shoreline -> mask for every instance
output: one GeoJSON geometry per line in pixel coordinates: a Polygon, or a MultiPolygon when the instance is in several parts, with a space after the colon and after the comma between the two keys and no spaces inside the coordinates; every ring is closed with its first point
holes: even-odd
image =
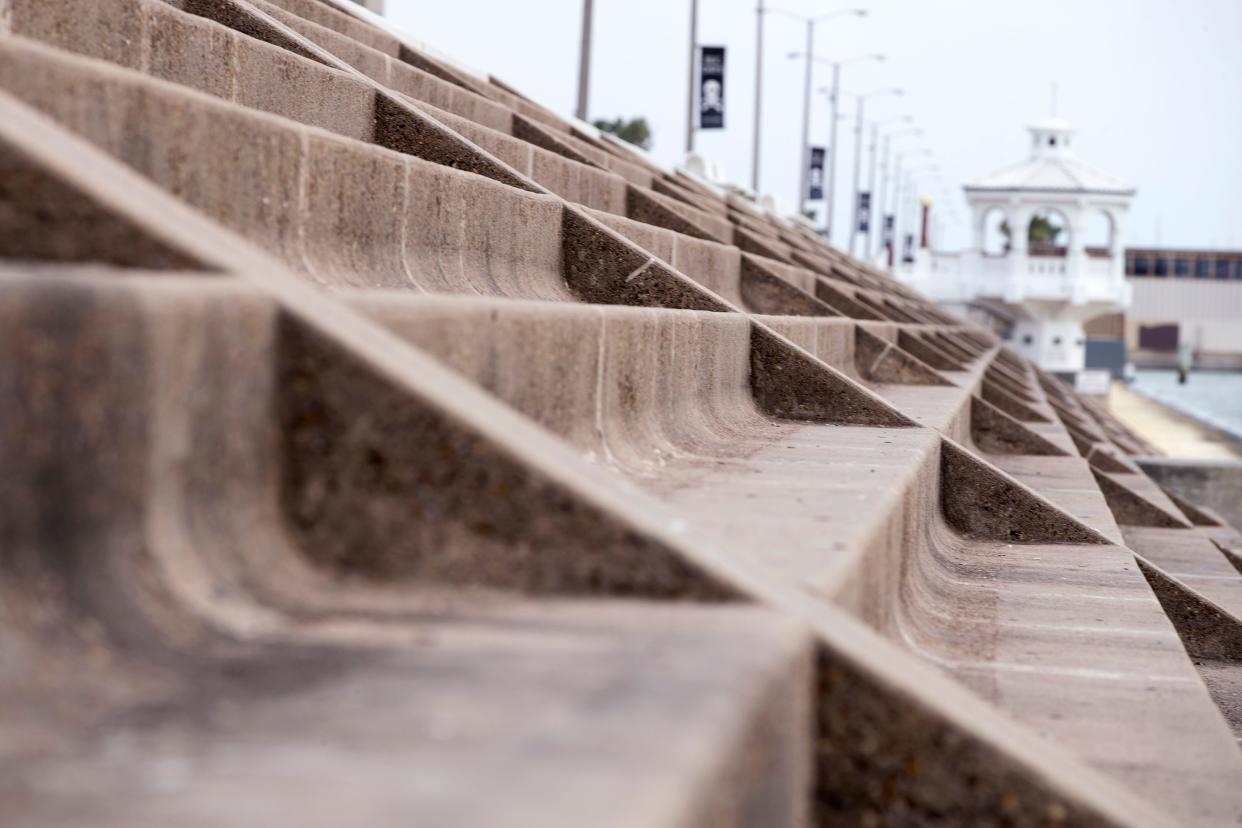
{"type": "Polygon", "coordinates": [[[1184,408],[1164,401],[1124,383],[1114,381],[1110,387],[1108,398],[1108,409],[1121,421],[1171,458],[1192,459],[1242,459],[1242,436],[1219,426],[1184,408]]]}
{"type": "MultiPolygon", "coordinates": [[[[1223,421],[1211,414],[1202,413],[1174,399],[1167,399],[1165,393],[1168,389],[1159,388],[1155,389],[1142,387],[1138,384],[1132,384],[1128,386],[1137,393],[1151,400],[1219,432],[1226,437],[1235,441],[1242,445],[1242,425],[1223,421]]],[[[1191,375],[1192,380],[1195,375],[1225,375],[1238,376],[1242,373],[1236,370],[1204,369],[1195,369],[1191,375]]],[[[1160,371],[1165,369],[1152,369],[1160,371]]],[[[1170,371],[1171,375],[1176,371],[1170,371]]]]}

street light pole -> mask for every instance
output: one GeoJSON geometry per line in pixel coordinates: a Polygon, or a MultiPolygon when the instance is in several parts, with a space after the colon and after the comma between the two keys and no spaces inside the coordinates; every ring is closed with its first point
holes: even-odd
{"type": "MultiPolygon", "coordinates": [[[[880,170],[880,184],[877,196],[877,211],[882,227],[887,220],[886,209],[887,205],[888,171],[891,158],[891,145],[893,134],[885,135],[883,157],[880,170]]],[[[874,251],[873,255],[878,255],[883,244],[884,234],[882,230],[879,238],[880,246],[874,251]]]]}
{"type": "Polygon", "coordinates": [[[896,154],[897,158],[895,171],[893,179],[894,183],[893,209],[894,221],[893,247],[889,253],[889,267],[893,265],[893,252],[901,242],[902,237],[901,232],[906,226],[903,201],[906,196],[906,189],[909,179],[908,173],[903,179],[903,165],[907,156],[925,156],[930,155],[930,150],[923,148],[896,154]]]}
{"type": "MultiPolygon", "coordinates": [[[[905,177],[905,191],[904,199],[906,204],[898,206],[908,216],[907,235],[914,235],[917,239],[918,233],[917,228],[919,224],[916,212],[918,203],[917,198],[917,179],[916,174],[936,171],[940,168],[934,162],[923,166],[907,167],[905,177]]],[[[924,150],[918,154],[931,155],[930,150],[924,150]]]]}
{"type": "Polygon", "coordinates": [[[879,129],[879,122],[872,122],[870,134],[869,159],[868,192],[870,193],[871,203],[870,207],[871,213],[867,227],[862,254],[864,259],[869,256],[875,223],[875,211],[877,196],[875,189],[876,179],[876,171],[877,149],[879,129]]]}
{"type": "Polygon", "coordinates": [[[696,69],[698,0],[690,0],[689,66],[686,151],[687,155],[694,151],[696,103],[696,69]]]}
{"type": "Polygon", "coordinates": [[[851,218],[849,253],[854,255],[858,230],[860,192],[860,180],[863,121],[866,96],[858,96],[855,129],[855,152],[853,182],[853,205],[851,213],[851,218]]]}
{"type": "Polygon", "coordinates": [[[833,74],[830,98],[830,121],[828,155],[827,161],[828,166],[825,197],[826,201],[826,214],[825,237],[831,245],[834,221],[836,172],[838,155],[837,150],[837,143],[839,112],[840,80],[842,61],[833,62],[833,74]]]}
{"type": "Polygon", "coordinates": [[[816,59],[814,55],[814,27],[817,22],[844,15],[866,16],[866,9],[845,9],[810,18],[777,9],[768,9],[768,11],[781,14],[801,20],[807,24],[806,49],[804,53],[790,53],[789,58],[801,57],[805,59],[802,151],[800,155],[800,166],[797,177],[798,187],[798,195],[795,201],[799,206],[799,212],[805,215],[807,198],[807,181],[810,157],[809,134],[811,87],[813,63],[816,59]]]}
{"type": "Polygon", "coordinates": [[[900,243],[900,231],[901,227],[900,216],[901,209],[900,202],[902,195],[902,165],[904,154],[897,153],[896,167],[894,177],[893,211],[894,223],[891,241],[887,254],[887,265],[891,270],[894,264],[894,253],[900,243]]]}
{"type": "Polygon", "coordinates": [[[862,143],[865,102],[867,98],[888,94],[895,95],[901,95],[905,93],[900,89],[885,89],[857,96],[857,110],[855,128],[855,152],[852,220],[851,225],[849,251],[854,256],[859,231],[858,227],[859,213],[862,143]]]}
{"type": "Polygon", "coordinates": [[[751,189],[757,196],[759,192],[762,103],[763,50],[764,40],[763,34],[765,13],[764,0],[758,0],[757,11],[757,24],[754,121],[753,125],[751,189]]]}
{"type": "MultiPolygon", "coordinates": [[[[892,142],[894,138],[899,138],[904,136],[922,134],[922,130],[917,128],[909,128],[888,133],[884,139],[883,157],[880,168],[880,176],[878,189],[876,210],[881,222],[881,228],[887,219],[887,211],[889,206],[888,193],[890,182],[889,172],[892,155],[892,142]]],[[[881,252],[883,244],[883,233],[880,237],[881,244],[876,246],[873,254],[877,255],[881,252]]],[[[908,122],[911,118],[907,117],[901,120],[908,122]]],[[[895,233],[895,218],[893,231],[895,233]]]]}
{"type": "Polygon", "coordinates": [[[584,0],[580,54],[580,60],[577,97],[576,117],[585,122],[588,118],[588,102],[590,75],[592,31],[593,0],[584,0]]]}
{"type": "Polygon", "coordinates": [[[815,19],[807,19],[806,24],[806,40],[802,142],[802,149],[799,172],[797,178],[799,189],[799,214],[805,217],[808,191],[807,182],[809,171],[809,133],[811,90],[812,70],[814,58],[813,52],[815,19]]]}
{"type": "Polygon", "coordinates": [[[887,58],[881,54],[864,54],[841,60],[816,60],[831,65],[833,72],[832,85],[818,90],[828,94],[830,109],[830,120],[827,150],[827,177],[825,191],[826,208],[825,237],[831,243],[835,222],[835,202],[838,159],[838,129],[841,118],[840,111],[840,83],[842,67],[848,64],[871,60],[882,62],[887,58]]]}

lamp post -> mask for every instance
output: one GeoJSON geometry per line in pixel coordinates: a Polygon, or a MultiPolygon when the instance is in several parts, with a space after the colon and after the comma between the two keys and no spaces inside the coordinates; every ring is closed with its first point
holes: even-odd
{"type": "Polygon", "coordinates": [[[904,90],[897,88],[888,88],[857,95],[857,107],[855,129],[855,154],[853,190],[854,194],[849,249],[851,254],[855,252],[858,231],[861,166],[862,140],[864,119],[865,103],[869,98],[891,95],[900,96],[904,94],[904,90]]]}
{"type": "Polygon", "coordinates": [[[693,152],[695,132],[696,88],[696,67],[698,0],[690,0],[689,70],[686,151],[687,155],[693,152]]]}
{"type": "Polygon", "coordinates": [[[779,9],[769,8],[766,12],[781,14],[806,23],[806,47],[804,53],[791,53],[790,57],[805,56],[802,137],[802,147],[799,170],[797,178],[799,214],[805,214],[807,198],[806,178],[808,173],[810,152],[809,143],[812,66],[815,61],[814,50],[814,31],[816,23],[837,17],[848,15],[862,17],[867,15],[867,10],[859,8],[838,10],[813,17],[808,17],[779,9]]]}
{"type": "MultiPolygon", "coordinates": [[[[935,173],[939,171],[939,166],[933,161],[920,166],[907,168],[906,175],[906,200],[911,210],[910,223],[907,228],[909,232],[914,232],[919,223],[917,216],[913,212],[918,202],[916,195],[916,185],[920,174],[935,173]]],[[[926,151],[929,156],[930,151],[926,151]]]]}
{"type": "Polygon", "coordinates": [[[755,99],[753,119],[751,189],[758,197],[759,191],[760,157],[761,136],[762,98],[763,45],[764,45],[763,31],[765,15],[765,7],[764,0],[758,0],[756,12],[756,59],[755,82],[755,99]]]}
{"type": "Polygon", "coordinates": [[[579,120],[586,121],[588,117],[588,102],[590,71],[593,9],[593,0],[584,0],[580,55],[580,60],[577,97],[576,116],[579,120]]]}
{"type": "MultiPolygon", "coordinates": [[[[884,142],[883,158],[880,168],[880,180],[878,190],[877,212],[882,222],[886,220],[889,205],[888,198],[888,193],[890,181],[889,170],[892,153],[892,140],[911,136],[922,135],[922,131],[918,126],[892,131],[885,135],[884,142]]],[[[878,254],[882,245],[882,234],[881,236],[881,244],[874,252],[878,254]]],[[[895,231],[895,218],[894,220],[894,233],[895,231]]],[[[908,123],[910,118],[905,119],[908,123]]]]}
{"type": "MultiPolygon", "coordinates": [[[[839,60],[824,59],[812,56],[813,61],[831,66],[833,70],[832,86],[822,87],[818,90],[828,95],[830,108],[830,122],[827,149],[827,176],[825,190],[825,206],[826,218],[824,234],[830,243],[834,224],[837,159],[837,136],[839,123],[842,119],[839,113],[841,68],[849,64],[867,61],[883,62],[887,58],[882,54],[862,54],[839,60]]],[[[789,54],[790,58],[804,57],[802,52],[794,52],[789,54]]]]}
{"type": "Polygon", "coordinates": [[[868,190],[871,194],[873,220],[869,221],[864,240],[862,255],[865,259],[871,255],[873,233],[876,223],[874,216],[878,216],[882,222],[883,218],[882,206],[883,195],[877,191],[877,152],[880,130],[885,125],[895,123],[908,123],[913,120],[911,116],[905,115],[871,122],[871,130],[869,148],[868,190]]]}
{"type": "MultiPolygon", "coordinates": [[[[908,181],[908,177],[903,180],[903,163],[907,157],[930,156],[932,150],[921,148],[897,154],[897,158],[894,179],[893,213],[894,217],[893,248],[897,248],[901,238],[901,230],[904,226],[902,197],[906,194],[903,185],[903,181],[908,181]]],[[[889,250],[888,266],[893,267],[893,249],[889,250]]]]}

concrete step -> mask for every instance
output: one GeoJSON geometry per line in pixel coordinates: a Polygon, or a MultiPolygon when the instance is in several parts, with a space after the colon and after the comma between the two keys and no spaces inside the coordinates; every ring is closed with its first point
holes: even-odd
{"type": "MultiPolygon", "coordinates": [[[[648,429],[630,426],[612,435],[609,465],[625,474],[638,486],[645,485],[642,470],[618,460],[627,454],[632,458],[645,452],[648,466],[664,464],[660,478],[646,474],[648,490],[673,505],[678,513],[687,517],[685,529],[679,530],[715,543],[722,551],[749,557],[777,575],[789,576],[830,594],[836,592],[844,605],[856,604],[855,611],[873,617],[884,606],[882,593],[890,589],[879,582],[872,587],[876,592],[870,596],[856,590],[832,586],[821,563],[808,570],[807,565],[824,557],[821,545],[808,546],[803,563],[788,556],[787,543],[802,541],[794,530],[811,522],[827,519],[823,526],[835,539],[834,546],[842,547],[842,554],[855,554],[851,549],[858,542],[849,540],[858,531],[859,503],[876,500],[864,490],[859,501],[842,498],[844,481],[864,469],[886,472],[876,476],[876,492],[894,489],[890,481],[894,474],[903,475],[908,467],[906,451],[895,453],[891,470],[875,464],[878,456],[844,463],[842,437],[851,440],[859,451],[875,437],[890,438],[904,433],[904,440],[915,439],[926,459],[924,465],[934,461],[934,444],[927,441],[935,435],[927,430],[876,430],[824,426],[779,429],[776,424],[767,425],[767,441],[778,438],[771,448],[755,455],[753,449],[743,449],[751,454],[744,464],[734,470],[718,467],[725,456],[714,446],[735,443],[744,432],[755,439],[755,426],[746,423],[762,423],[761,417],[747,401],[743,375],[731,383],[720,369],[706,371],[724,383],[716,390],[706,388],[698,399],[715,411],[714,428],[724,428],[731,418],[736,420],[732,431],[704,432],[701,413],[691,404],[696,399],[682,400],[657,395],[644,399],[640,391],[637,399],[613,398],[615,402],[566,406],[555,398],[525,396],[525,405],[542,407],[533,411],[589,412],[597,418],[594,423],[634,422],[636,410],[643,409],[668,418],[664,427],[648,420],[648,429]],[[774,494],[766,501],[742,503],[734,510],[727,495],[740,471],[743,478],[760,472],[763,488],[774,494]],[[692,470],[710,457],[716,466],[692,491],[676,486],[669,490],[667,484],[680,478],[678,468],[692,470]],[[817,451],[830,450],[837,458],[835,463],[822,466],[821,474],[806,475],[807,466],[817,451]],[[757,549],[774,545],[787,549],[787,554],[775,559],[772,555],[756,556],[757,549]],[[821,494],[804,496],[798,490],[812,480],[821,494]],[[721,515],[737,514],[747,519],[721,524],[721,515]],[[608,413],[616,404],[630,416],[617,417],[608,413]],[[730,415],[724,403],[732,396],[737,413],[730,415]],[[754,515],[769,515],[767,522],[755,524],[754,515]],[[787,469],[802,472],[796,475],[783,473],[787,469]],[[784,532],[789,541],[782,541],[778,533],[784,532]],[[605,405],[601,416],[599,406],[605,405]]],[[[625,351],[649,346],[663,338],[659,334],[662,325],[672,325],[671,330],[697,334],[700,342],[715,343],[713,349],[721,358],[732,350],[733,361],[742,371],[747,362],[745,320],[716,314],[620,309],[605,311],[564,305],[538,306],[539,310],[550,307],[553,314],[534,312],[530,307],[526,319],[531,325],[523,330],[521,308],[503,302],[499,307],[477,301],[468,302],[465,314],[445,312],[450,306],[463,303],[447,299],[376,302],[374,296],[359,301],[370,302],[375,312],[383,311],[390,325],[395,317],[404,316],[410,330],[427,337],[427,345],[441,348],[444,344],[469,341],[475,346],[476,364],[489,366],[493,376],[503,377],[514,389],[533,389],[547,384],[523,371],[522,367],[556,364],[538,356],[555,352],[557,341],[569,342],[566,333],[579,343],[589,338],[583,335],[580,319],[602,314],[616,318],[607,320],[615,334],[607,338],[616,355],[604,361],[605,366],[616,362],[634,380],[650,375],[642,366],[652,364],[649,360],[630,360],[628,369],[625,351]],[[496,329],[504,331],[489,357],[486,348],[477,350],[486,343],[486,318],[494,317],[496,329]],[[468,339],[444,327],[448,318],[452,323],[472,326],[476,333],[468,339]],[[417,310],[417,305],[430,304],[429,313],[399,314],[401,306],[417,310]],[[495,361],[503,346],[515,362],[502,366],[495,361]],[[535,350],[513,349],[513,343],[530,343],[535,350]],[[561,320],[572,323],[567,328],[561,320]]],[[[150,328],[159,335],[151,346],[170,366],[160,371],[163,376],[178,378],[179,385],[170,389],[174,394],[183,382],[204,392],[204,404],[219,406],[223,388],[217,393],[204,378],[187,369],[197,363],[200,371],[213,365],[213,371],[220,372],[220,356],[214,352],[209,337],[213,330],[228,331],[227,338],[215,346],[218,350],[226,341],[236,364],[238,359],[253,373],[277,361],[274,353],[267,361],[255,358],[261,352],[252,348],[273,347],[276,354],[289,353],[289,348],[301,340],[297,337],[282,345],[287,334],[279,327],[264,333],[257,319],[264,316],[252,302],[229,296],[238,290],[228,280],[211,279],[205,288],[164,277],[154,282],[142,278],[94,280],[67,283],[79,291],[102,292],[122,307],[136,305],[145,310],[150,322],[142,326],[105,324],[102,320],[92,327],[109,330],[150,328]],[[244,328],[235,322],[219,327],[228,320],[227,307],[254,307],[244,328]],[[248,339],[239,338],[238,334],[247,331],[248,339]],[[180,342],[183,356],[173,345],[180,342]],[[202,331],[197,336],[190,335],[195,329],[202,331]]],[[[380,536],[426,539],[420,542],[424,549],[453,543],[450,536],[409,532],[410,527],[399,530],[397,524],[375,523],[373,517],[364,534],[348,514],[356,514],[362,503],[349,494],[354,488],[368,493],[369,509],[377,516],[387,509],[380,494],[388,486],[365,483],[360,477],[348,484],[339,476],[324,479],[321,474],[313,474],[306,461],[297,461],[281,473],[254,471],[258,487],[262,480],[285,479],[285,493],[280,498],[299,543],[300,554],[326,565],[374,574],[378,571],[389,575],[412,571],[408,568],[420,556],[408,540],[396,544],[379,541],[380,536]],[[330,503],[305,499],[313,491],[324,491],[323,485],[335,493],[330,503]]],[[[627,576],[620,569],[609,577],[607,565],[583,569],[585,562],[556,564],[554,549],[546,546],[541,553],[545,557],[535,568],[527,568],[527,577],[538,580],[512,580],[522,576],[512,566],[506,567],[507,581],[496,581],[480,558],[447,556],[417,570],[420,580],[470,577],[470,582],[490,585],[519,585],[557,591],[585,588],[587,581],[576,586],[573,577],[566,576],[575,569],[590,579],[592,587],[625,592],[637,589],[644,594],[667,594],[697,589],[661,565],[653,569],[650,561],[639,569],[630,568],[627,576]]],[[[311,414],[302,403],[291,409],[289,403],[277,403],[284,425],[278,432],[286,456],[317,457],[313,465],[323,467],[349,468],[351,464],[338,448],[325,455],[323,438],[296,426],[311,414]]],[[[679,383],[693,382],[692,371],[703,372],[702,358],[686,347],[693,339],[681,339],[682,346],[657,363],[664,365],[664,375],[669,378],[668,393],[679,383]]],[[[6,304],[13,309],[47,300],[42,296],[65,291],[68,285],[43,273],[35,281],[25,283],[28,303],[16,298],[6,304]]],[[[289,369],[278,371],[282,387],[299,388],[297,399],[307,399],[303,375],[287,373],[289,369]]],[[[227,379],[230,387],[240,389],[262,387],[263,381],[243,382],[235,371],[217,373],[217,382],[227,379]]],[[[332,397],[320,397],[314,419],[337,420],[343,411],[333,412],[332,397]]],[[[597,387],[599,381],[591,379],[590,368],[597,362],[589,357],[584,366],[566,375],[584,379],[583,388],[597,387]]],[[[65,302],[63,297],[51,301],[82,307],[104,308],[109,304],[102,297],[92,301],[65,302]]],[[[882,511],[866,517],[862,525],[878,532],[886,516],[882,511]]],[[[366,428],[376,433],[393,433],[396,422],[372,421],[366,428]]],[[[925,637],[915,651],[922,657],[937,661],[925,637]]],[[[226,427],[231,441],[236,442],[240,421],[235,419],[226,427]]],[[[236,445],[237,458],[262,454],[243,445],[236,445]]],[[[28,332],[24,336],[18,323],[6,327],[23,341],[31,340],[28,332]]],[[[625,372],[604,387],[626,388],[625,372]]],[[[757,490],[753,482],[738,494],[744,498],[757,490]]],[[[911,624],[926,626],[926,620],[920,610],[911,624]]],[[[241,495],[245,499],[271,503],[271,498],[241,495]]],[[[363,389],[355,385],[348,398],[358,399],[363,389]]],[[[938,646],[944,646],[961,634],[945,639],[937,637],[938,646]]],[[[353,439],[368,443],[365,433],[354,432],[353,439]]],[[[274,313],[269,312],[267,326],[277,326],[274,313]]],[[[467,363],[459,361],[453,364],[460,372],[467,363]]],[[[878,617],[867,618],[879,627],[883,623],[878,617]]],[[[898,486],[896,490],[912,492],[914,488],[898,486]]],[[[238,405],[224,409],[240,414],[238,405]]],[[[330,434],[320,429],[315,432],[326,437],[330,434]]],[[[242,482],[233,474],[235,486],[242,482]]],[[[268,422],[268,435],[275,424],[268,422]]],[[[218,457],[216,462],[227,461],[227,457],[218,457]]],[[[490,389],[503,394],[504,388],[490,389]]],[[[857,492],[857,483],[848,489],[857,492]]],[[[276,367],[268,367],[269,377],[276,367]]],[[[522,400],[509,400],[521,406],[522,400]]],[[[211,452],[209,445],[199,449],[211,452]]],[[[202,465],[190,462],[191,466],[201,468],[202,465]]],[[[290,357],[280,358],[286,365],[290,357]]],[[[72,342],[66,342],[65,347],[72,348],[72,342]]],[[[29,428],[18,429],[29,434],[29,428]]],[[[981,665],[971,664],[976,671],[981,665]]],[[[262,415],[263,406],[255,414],[262,415]]]]}
{"type": "MultiPolygon", "coordinates": [[[[2,583],[0,701],[24,715],[5,720],[0,758],[5,825],[136,825],[183,821],[251,825],[277,818],[324,825],[361,818],[376,824],[530,824],[799,825],[809,808],[812,721],[810,640],[797,626],[757,609],[629,605],[538,605],[465,593],[412,591],[396,602],[375,585],[337,582],[305,568],[312,551],[287,541],[306,537],[307,514],[273,488],[297,470],[265,464],[273,440],[297,451],[303,428],[278,433],[279,319],[272,304],[224,278],[127,276],[97,268],[8,270],[1,277],[5,347],[0,386],[17,405],[7,407],[0,456],[11,471],[0,490],[0,522],[8,552],[0,569],[2,583]]],[[[542,590],[583,591],[570,582],[586,561],[578,554],[542,590]]],[[[589,590],[609,590],[597,568],[589,590]]],[[[630,578],[628,591],[661,593],[630,578]]],[[[348,526],[336,523],[337,543],[348,543],[348,526]]]]}
{"type": "MultiPolygon", "coordinates": [[[[50,469],[91,496],[71,497],[73,542],[6,510],[38,558],[71,563],[86,538],[110,537],[125,551],[94,599],[121,606],[112,629],[145,641],[144,612],[186,637],[167,650],[193,652],[201,623],[268,634],[273,621],[255,608],[296,609],[336,635],[358,619],[359,593],[493,588],[528,594],[763,601],[808,628],[818,646],[814,784],[820,821],[983,821],[1018,812],[1099,824],[1159,824],[1148,799],[1186,823],[1229,823],[1236,815],[1237,752],[1182,651],[1133,643],[1165,622],[1148,590],[1149,610],[1111,610],[1088,637],[1050,617],[1101,589],[1147,590],[1125,551],[951,438],[974,438],[974,396],[990,386],[1041,416],[1049,433],[1063,426],[1014,359],[994,358],[1016,376],[993,370],[987,339],[916,335],[956,360],[947,376],[901,346],[901,335],[943,319],[919,300],[788,226],[733,227],[738,247],[702,248],[740,263],[734,293],[746,301],[745,253],[767,258],[801,303],[827,286],[892,326],[881,331],[810,313],[791,326],[841,357],[831,366],[571,205],[374,86],[378,143],[332,134],[101,64],[6,40],[0,83],[69,127],[60,130],[7,96],[0,100],[6,169],[4,255],[218,274],[210,277],[32,273],[7,280],[21,296],[8,307],[22,380],[33,390],[49,375],[69,391],[31,400],[13,434],[52,434],[8,443],[22,470],[50,469]],[[1108,674],[1074,684],[1077,720],[1053,688],[1087,663],[1108,674]],[[168,562],[166,586],[121,577],[144,569],[135,547],[168,562]],[[1154,675],[1173,687],[1162,714],[1137,676],[1154,675]],[[150,478],[108,472],[138,466],[173,486],[147,490],[150,478]],[[1191,752],[1165,749],[1189,727],[1200,733],[1191,752]],[[160,190],[69,133],[77,132],[159,185],[160,190]],[[154,419],[121,401],[152,399],[154,419]],[[340,573],[379,582],[341,588],[340,573]],[[487,299],[429,298],[425,293],[482,294],[487,299]],[[204,218],[203,213],[249,237],[257,247],[204,218]],[[57,407],[71,393],[96,404],[57,407]],[[1060,716],[1101,730],[1048,724],[1060,716]],[[79,468],[63,452],[85,445],[79,468]],[[120,256],[117,239],[141,241],[120,256]]],[[[196,5],[330,66],[336,59],[242,0],[196,5]]],[[[435,65],[397,42],[397,59],[513,108],[517,99],[435,65]]],[[[52,502],[27,473],[3,503],[52,502]]],[[[678,184],[661,195],[688,203],[707,197],[678,184]]],[[[724,767],[738,756],[715,742],[708,752],[724,767]]],[[[783,814],[798,816],[797,798],[782,788],[783,814]]],[[[735,731],[754,718],[738,706],[735,731]]],[[[683,781],[680,801],[699,798],[683,781]]]]}
{"type": "MultiPolygon", "coordinates": [[[[224,27],[209,19],[180,12],[157,0],[108,0],[85,9],[74,3],[54,4],[19,3],[14,12],[14,31],[65,48],[108,60],[209,92],[225,99],[365,141],[381,140],[372,129],[377,107],[375,92],[368,92],[358,79],[224,27]],[[191,72],[166,55],[184,52],[184,43],[215,43],[214,51],[200,54],[201,65],[191,72]],[[123,32],[102,22],[117,15],[133,22],[123,32]],[[288,95],[290,82],[304,88],[301,94],[288,95]]],[[[715,238],[729,238],[729,225],[692,210],[690,214],[656,194],[630,191],[621,181],[613,180],[568,158],[549,158],[547,149],[480,124],[442,113],[433,106],[430,111],[503,160],[569,200],[604,209],[610,215],[628,215],[703,237],[700,225],[710,226],[715,238]]],[[[882,318],[911,319],[910,313],[927,314],[926,310],[907,308],[904,298],[901,305],[875,311],[882,318]]],[[[368,73],[377,80],[391,79],[392,68],[381,72],[372,66],[368,73]]],[[[322,35],[319,25],[306,21],[299,25],[309,33],[322,35]]],[[[425,72],[421,74],[450,89],[464,91],[425,72]]],[[[416,100],[428,100],[428,96],[410,91],[416,100]]],[[[440,97],[430,95],[431,103],[446,103],[440,97]]],[[[884,306],[887,301],[875,299],[871,306],[884,306]]],[[[864,277],[873,288],[878,284],[874,278],[864,277]]],[[[778,311],[770,305],[756,310],[778,311]]],[[[381,54],[386,66],[394,61],[381,54]]]]}

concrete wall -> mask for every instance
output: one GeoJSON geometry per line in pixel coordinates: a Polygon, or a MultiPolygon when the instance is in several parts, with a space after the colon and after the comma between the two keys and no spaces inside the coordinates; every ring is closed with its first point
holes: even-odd
{"type": "Polygon", "coordinates": [[[1144,471],[1158,483],[1191,502],[1211,508],[1234,526],[1242,526],[1242,461],[1177,460],[1165,458],[1139,458],[1137,461],[1144,471]]]}

